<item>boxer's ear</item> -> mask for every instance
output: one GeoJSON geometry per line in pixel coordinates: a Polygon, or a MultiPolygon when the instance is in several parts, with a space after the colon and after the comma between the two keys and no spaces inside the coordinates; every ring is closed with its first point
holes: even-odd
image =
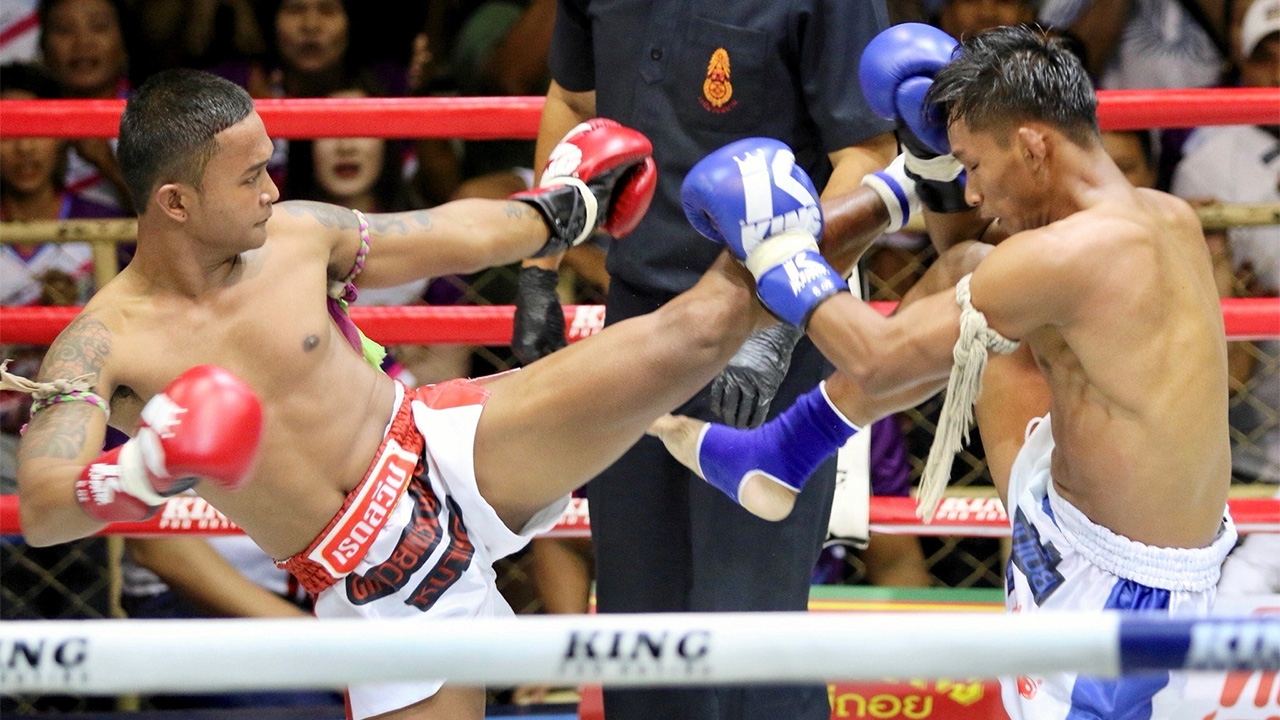
{"type": "Polygon", "coordinates": [[[1024,155],[1041,162],[1048,154],[1048,142],[1045,131],[1041,128],[1034,125],[1024,125],[1018,128],[1017,135],[1020,141],[1024,155]]]}
{"type": "Polygon", "coordinates": [[[1016,135],[1017,139],[1016,143],[1019,154],[1026,164],[1035,171],[1041,169],[1052,151],[1051,140],[1044,128],[1033,124],[1019,126],[1016,135]]]}
{"type": "Polygon", "coordinates": [[[177,222],[185,222],[189,216],[183,187],[177,183],[167,183],[158,188],[156,192],[157,203],[161,211],[177,222]]]}

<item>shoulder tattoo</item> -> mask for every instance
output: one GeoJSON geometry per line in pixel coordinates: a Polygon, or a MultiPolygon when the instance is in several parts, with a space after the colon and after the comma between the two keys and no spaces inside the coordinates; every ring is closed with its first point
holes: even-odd
{"type": "MultiPolygon", "coordinates": [[[[19,461],[35,458],[73,459],[79,456],[86,441],[89,424],[94,417],[101,417],[101,410],[86,403],[64,403],[44,409],[32,417],[18,451],[19,461]]],[[[111,334],[104,324],[96,318],[81,315],[74,320],[57,338],[46,355],[38,377],[42,382],[100,373],[111,351],[111,334]]]]}
{"type": "Polygon", "coordinates": [[[111,351],[111,334],[104,324],[94,317],[82,315],[76,318],[58,337],[45,356],[39,375],[39,380],[44,381],[70,378],[90,373],[97,374],[102,370],[111,351]]]}

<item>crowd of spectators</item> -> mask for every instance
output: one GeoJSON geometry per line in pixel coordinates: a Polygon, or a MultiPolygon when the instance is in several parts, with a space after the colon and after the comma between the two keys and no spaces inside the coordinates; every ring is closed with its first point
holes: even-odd
{"type": "MultiPolygon", "coordinates": [[[[352,3],[341,0],[5,0],[0,9],[0,99],[123,98],[152,73],[178,66],[206,69],[243,85],[257,98],[429,95],[542,95],[548,87],[547,55],[556,0],[458,0],[417,3],[352,3]]],[[[959,37],[996,25],[1032,22],[1073,37],[1099,88],[1280,87],[1280,0],[905,0],[889,3],[891,20],[926,20],[959,37]]],[[[525,141],[467,142],[429,139],[406,143],[370,138],[303,142],[278,140],[269,168],[285,199],[314,199],[376,212],[425,207],[459,197],[504,197],[533,183],[533,143],[525,141]]],[[[1135,184],[1165,189],[1194,202],[1280,202],[1280,126],[1209,127],[1188,131],[1108,133],[1107,147],[1135,184]]],[[[114,158],[114,141],[0,137],[0,219],[7,221],[125,217],[132,205],[114,158]]],[[[262,602],[224,602],[172,568],[184,563],[218,569],[260,567],[268,559],[234,543],[180,540],[129,543],[126,597],[135,616],[304,614],[307,600],[281,577],[255,580],[262,602]]],[[[110,612],[102,570],[108,559],[101,539],[36,551],[9,537],[0,546],[4,617],[107,616],[110,612]],[[15,603],[15,589],[36,568],[56,579],[37,599],[15,603]]],[[[1280,483],[1280,342],[1232,343],[1234,466],[1239,481],[1280,483]]],[[[94,291],[92,253],[88,244],[0,244],[0,305],[80,305],[94,291]]],[[[1241,227],[1207,236],[1222,296],[1275,296],[1280,285],[1280,226],[1241,227]]],[[[514,272],[504,277],[431,279],[360,298],[384,305],[512,302],[514,272]]],[[[901,233],[883,240],[864,260],[874,298],[892,299],[904,292],[930,259],[927,238],[901,233]]],[[[395,348],[386,367],[412,385],[501,368],[467,347],[395,348]]],[[[586,610],[591,548],[564,544],[536,563],[548,608],[562,612],[586,610]],[[547,584],[559,572],[565,585],[547,584]]],[[[930,579],[917,541],[899,536],[867,551],[862,580],[908,585],[947,582],[941,574],[930,579]]],[[[602,260],[608,244],[587,244],[570,254],[561,299],[598,301],[608,282],[602,260]]],[[[900,439],[894,424],[884,462],[873,468],[873,486],[903,492],[919,469],[904,458],[906,449],[919,461],[930,437],[900,439]]],[[[30,405],[23,396],[0,394],[0,492],[13,493],[14,447],[30,405]]],[[[14,373],[33,375],[42,355],[40,347],[2,347],[14,373]]],[[[826,554],[814,580],[841,582],[851,577],[844,552],[826,554]]]]}

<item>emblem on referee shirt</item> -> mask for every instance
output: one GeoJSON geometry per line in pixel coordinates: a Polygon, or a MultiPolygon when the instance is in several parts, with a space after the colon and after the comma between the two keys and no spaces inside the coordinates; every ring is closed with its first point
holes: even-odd
{"type": "Polygon", "coordinates": [[[728,52],[720,46],[712,53],[703,85],[703,97],[698,100],[705,110],[718,114],[727,112],[737,105],[737,101],[732,99],[733,89],[730,79],[730,60],[728,52]]]}

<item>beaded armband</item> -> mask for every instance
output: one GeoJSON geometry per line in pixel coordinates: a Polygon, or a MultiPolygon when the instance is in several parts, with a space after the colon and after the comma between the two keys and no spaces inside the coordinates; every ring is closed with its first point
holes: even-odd
{"type": "Polygon", "coordinates": [[[357,219],[361,241],[352,269],[346,277],[341,281],[330,282],[328,292],[329,297],[350,303],[355,301],[358,293],[354,283],[355,278],[363,271],[370,247],[369,225],[366,217],[360,210],[351,209],[357,219]]]}
{"type": "Polygon", "coordinates": [[[110,412],[108,403],[100,396],[90,391],[73,390],[63,393],[59,393],[42,397],[37,395],[32,404],[31,411],[32,415],[50,406],[67,402],[86,402],[99,408],[109,417],[110,412]]]}
{"type": "Polygon", "coordinates": [[[351,209],[358,222],[361,241],[353,267],[344,280],[329,283],[328,292],[328,307],[330,315],[346,340],[375,368],[379,368],[386,355],[385,348],[365,336],[351,320],[347,312],[348,304],[355,301],[359,295],[353,281],[364,269],[370,247],[369,224],[364,214],[357,210],[351,209]]]}

